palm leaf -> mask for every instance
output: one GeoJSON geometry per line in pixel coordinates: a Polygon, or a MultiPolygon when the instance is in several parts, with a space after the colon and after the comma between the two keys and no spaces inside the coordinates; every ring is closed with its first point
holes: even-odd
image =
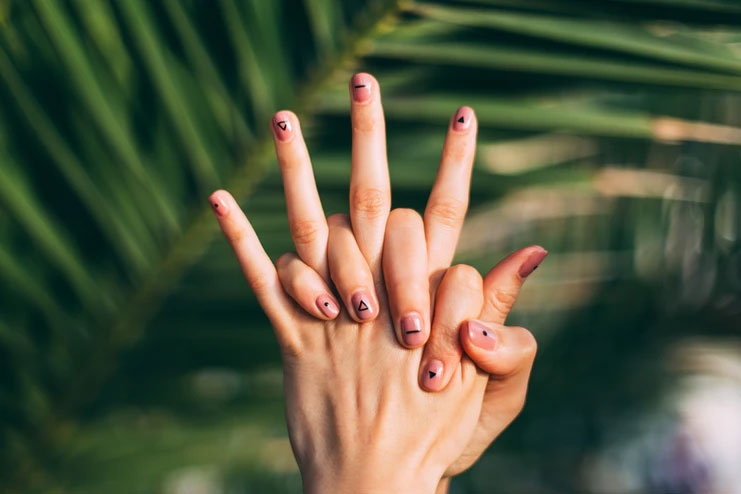
{"type": "MultiPolygon", "coordinates": [[[[326,213],[346,210],[349,148],[347,80],[355,69],[373,71],[383,86],[395,206],[422,207],[433,179],[447,120],[460,103],[477,109],[481,145],[472,190],[472,214],[460,258],[484,270],[511,248],[533,242],[547,243],[553,257],[523,294],[515,322],[542,328],[543,369],[578,378],[576,351],[598,308],[609,305],[596,319],[619,353],[597,347],[595,362],[609,362],[599,378],[614,384],[616,397],[606,397],[589,381],[583,409],[598,410],[600,398],[631,403],[649,404],[652,398],[631,390],[619,376],[657,373],[647,353],[679,335],[692,333],[690,322],[711,311],[705,290],[738,301],[732,276],[705,277],[731,264],[738,218],[734,214],[741,177],[732,164],[740,143],[738,121],[721,109],[739,104],[741,58],[730,44],[741,40],[741,13],[733,1],[685,0],[680,2],[497,0],[421,2],[367,0],[195,1],[131,2],[10,2],[0,17],[1,136],[0,175],[0,485],[9,492],[124,492],[164,490],[193,474],[246,491],[299,490],[279,414],[278,352],[267,325],[223,242],[213,242],[217,230],[204,197],[213,187],[228,187],[241,201],[271,255],[291,248],[268,122],[273,111],[289,107],[301,115],[326,213]],[[694,300],[689,317],[665,316],[657,292],[671,300],[694,300]],[[637,339],[649,323],[654,329],[643,348],[625,348],[618,335],[622,327],[637,339]],[[235,450],[220,447],[233,437],[247,437],[235,450]],[[700,253],[690,240],[705,239],[700,253]]],[[[539,406],[515,426],[511,435],[539,438],[537,449],[560,451],[559,440],[537,428],[551,418],[538,411],[568,406],[539,406]]],[[[564,490],[577,491],[575,467],[556,474],[538,463],[542,479],[564,490]]],[[[508,435],[500,446],[519,462],[527,456],[508,435]]],[[[475,470],[459,484],[471,492],[481,492],[475,470]]],[[[545,374],[533,376],[539,396],[550,396],[545,374]]],[[[568,396],[578,395],[574,385],[561,383],[568,396]]]]}

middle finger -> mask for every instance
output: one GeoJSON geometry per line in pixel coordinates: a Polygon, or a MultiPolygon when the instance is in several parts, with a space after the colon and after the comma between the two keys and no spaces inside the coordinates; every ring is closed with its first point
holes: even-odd
{"type": "Polygon", "coordinates": [[[378,82],[369,73],[359,73],[354,75],[350,82],[352,131],[352,167],[350,185],[350,215],[353,229],[358,245],[376,280],[381,280],[381,255],[386,224],[390,209],[391,197],[386,151],[385,124],[378,82]]]}

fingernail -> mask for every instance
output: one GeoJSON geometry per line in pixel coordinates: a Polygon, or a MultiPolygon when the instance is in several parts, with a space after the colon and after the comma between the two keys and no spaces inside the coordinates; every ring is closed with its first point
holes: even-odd
{"type": "Polygon", "coordinates": [[[366,320],[370,319],[374,316],[375,312],[370,302],[370,298],[365,291],[361,291],[354,294],[351,299],[351,302],[356,313],[358,319],[362,320],[366,320]]]}
{"type": "Polygon", "coordinates": [[[539,249],[532,253],[527,259],[520,267],[519,272],[520,277],[524,278],[528,276],[535,270],[548,254],[548,251],[539,246],[539,249]]]}
{"type": "Polygon", "coordinates": [[[401,319],[400,324],[403,341],[409,346],[417,346],[424,343],[424,335],[422,332],[422,321],[420,315],[415,313],[413,313],[405,316],[401,319]]]}
{"type": "Polygon", "coordinates": [[[473,111],[470,107],[464,106],[459,108],[455,115],[453,125],[453,129],[457,131],[463,131],[469,128],[471,123],[473,119],[473,111]]]}
{"type": "Polygon", "coordinates": [[[371,93],[372,83],[369,74],[359,73],[353,76],[351,82],[351,87],[352,97],[354,101],[360,103],[368,101],[371,99],[371,93]]]}
{"type": "Polygon", "coordinates": [[[438,360],[431,360],[426,366],[424,372],[422,381],[425,388],[432,390],[437,390],[442,382],[443,363],[438,360]]]}
{"type": "Polygon", "coordinates": [[[496,343],[496,339],[490,328],[474,321],[467,322],[469,336],[472,343],[476,346],[485,350],[490,351],[494,350],[496,343]]]}
{"type": "Polygon", "coordinates": [[[228,207],[225,201],[217,191],[210,196],[209,201],[211,205],[213,210],[218,216],[223,217],[228,213],[228,207]]]}
{"type": "Polygon", "coordinates": [[[316,305],[323,314],[327,317],[331,319],[335,318],[339,313],[339,309],[336,303],[328,295],[324,294],[317,297],[316,301],[316,305]]]}
{"type": "Polygon", "coordinates": [[[293,132],[291,123],[288,112],[278,112],[273,118],[273,126],[274,132],[276,136],[279,140],[284,142],[289,140],[292,136],[293,132]]]}

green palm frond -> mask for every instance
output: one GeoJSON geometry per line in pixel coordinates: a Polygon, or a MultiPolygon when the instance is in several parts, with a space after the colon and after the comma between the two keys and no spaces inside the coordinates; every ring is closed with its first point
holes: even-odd
{"type": "MultiPolygon", "coordinates": [[[[480,146],[472,191],[472,213],[460,259],[485,269],[510,248],[533,242],[548,244],[552,262],[527,289],[516,316],[522,323],[552,329],[539,335],[557,350],[574,344],[595,306],[639,292],[646,304],[620,314],[628,325],[649,313],[659,329],[648,343],[656,345],[668,334],[648,286],[678,300],[689,295],[675,291],[676,279],[706,280],[709,292],[735,298],[737,280],[726,274],[737,249],[740,121],[729,109],[741,103],[741,10],[733,1],[535,0],[406,1],[358,0],[47,2],[0,2],[0,485],[12,492],[160,491],[179,469],[198,464],[241,487],[250,480],[266,489],[298,489],[289,451],[278,448],[279,465],[267,466],[259,454],[220,452],[218,445],[253,419],[267,425],[269,432],[246,432],[248,448],[285,446],[275,381],[243,383],[245,371],[274,368],[279,359],[270,331],[224,243],[215,241],[216,227],[205,199],[212,189],[225,186],[239,199],[271,255],[291,249],[268,123],[274,111],[288,107],[300,115],[327,214],[346,210],[349,155],[347,80],[355,69],[373,72],[383,88],[395,206],[422,207],[433,178],[448,117],[461,103],[475,107],[480,125],[480,146]],[[216,368],[215,380],[234,387],[223,400],[192,391],[216,368]],[[719,275],[708,282],[692,265],[719,275]],[[139,474],[125,475],[127,463],[139,474]]],[[[613,359],[608,382],[644,355],[637,348],[613,359]]],[[[619,318],[601,317],[610,338],[619,318]]],[[[545,347],[545,369],[561,358],[545,347]]],[[[628,399],[643,399],[616,385],[628,399]]],[[[536,374],[535,389],[547,386],[536,374]]]]}

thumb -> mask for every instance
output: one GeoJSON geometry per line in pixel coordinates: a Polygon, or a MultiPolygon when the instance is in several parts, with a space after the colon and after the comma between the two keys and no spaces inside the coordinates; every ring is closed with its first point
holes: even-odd
{"type": "Polygon", "coordinates": [[[510,327],[495,323],[486,322],[478,320],[469,320],[461,325],[460,334],[461,345],[468,356],[476,363],[478,367],[491,375],[495,379],[504,379],[523,371],[529,373],[537,350],[537,343],[532,333],[527,329],[520,327],[510,327]]]}

